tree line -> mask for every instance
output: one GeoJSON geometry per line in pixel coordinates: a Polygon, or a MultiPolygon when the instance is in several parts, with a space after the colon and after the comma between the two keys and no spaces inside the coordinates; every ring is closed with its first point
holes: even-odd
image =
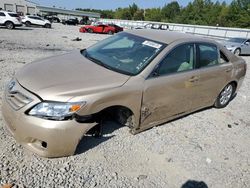
{"type": "Polygon", "coordinates": [[[87,9],[83,9],[79,8],[76,10],[80,10],[100,13],[102,18],[119,19],[132,20],[136,20],[155,21],[160,22],[179,23],[184,24],[205,25],[214,26],[231,27],[250,28],[250,0],[233,0],[229,5],[224,2],[220,3],[219,1],[213,2],[210,0],[193,0],[195,1],[189,2],[187,6],[180,6],[177,1],[173,1],[170,3],[166,4],[162,7],[156,8],[151,8],[143,9],[134,3],[124,8],[118,8],[115,10],[107,10],[87,9]]]}

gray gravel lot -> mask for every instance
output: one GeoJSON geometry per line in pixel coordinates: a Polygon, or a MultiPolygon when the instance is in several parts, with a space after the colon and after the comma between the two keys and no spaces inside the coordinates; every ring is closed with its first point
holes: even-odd
{"type": "MultiPolygon", "coordinates": [[[[216,109],[212,108],[195,113],[188,116],[144,132],[134,136],[129,133],[127,128],[108,121],[105,126],[105,135],[101,138],[85,137],[82,141],[76,155],[64,158],[48,159],[39,157],[24,149],[6,132],[1,114],[0,115],[0,185],[10,183],[18,187],[158,187],[179,187],[188,188],[186,182],[192,180],[199,182],[203,181],[208,187],[219,188],[238,188],[250,187],[250,77],[250,72],[248,71],[242,87],[234,100],[225,109],[216,109]]],[[[64,53],[71,50],[84,48],[108,36],[109,35],[88,34],[78,33],[78,26],[65,26],[58,24],[53,24],[54,29],[32,28],[22,28],[10,31],[0,27],[0,107],[2,102],[3,87],[20,68],[26,64],[38,59],[64,53]],[[71,40],[77,37],[82,38],[79,42],[71,40]]],[[[250,56],[244,56],[249,66],[250,56]]]]}

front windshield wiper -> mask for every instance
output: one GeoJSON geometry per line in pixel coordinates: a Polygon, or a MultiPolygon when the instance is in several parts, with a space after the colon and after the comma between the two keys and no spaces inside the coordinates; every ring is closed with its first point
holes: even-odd
{"type": "Polygon", "coordinates": [[[101,61],[100,60],[93,57],[88,54],[86,50],[85,51],[85,57],[94,62],[108,69],[112,70],[112,67],[109,66],[105,64],[101,61]]]}

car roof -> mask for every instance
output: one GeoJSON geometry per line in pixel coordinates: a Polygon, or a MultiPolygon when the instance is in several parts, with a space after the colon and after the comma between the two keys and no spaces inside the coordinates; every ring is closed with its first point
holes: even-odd
{"type": "Polygon", "coordinates": [[[207,42],[214,42],[213,40],[205,39],[198,36],[193,35],[189,34],[172,31],[161,30],[147,29],[134,29],[136,30],[125,31],[128,33],[147,38],[157,41],[162,42],[168,44],[178,40],[184,40],[189,39],[207,42]]]}
{"type": "Polygon", "coordinates": [[[8,11],[2,10],[0,10],[0,12],[9,13],[13,14],[17,14],[18,13],[8,11]]]}

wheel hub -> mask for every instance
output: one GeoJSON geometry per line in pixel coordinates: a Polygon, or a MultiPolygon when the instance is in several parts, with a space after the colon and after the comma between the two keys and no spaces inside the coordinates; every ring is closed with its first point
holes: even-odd
{"type": "Polygon", "coordinates": [[[220,97],[220,101],[221,105],[225,105],[231,98],[233,92],[233,88],[231,84],[227,86],[223,89],[223,90],[220,97]]]}

